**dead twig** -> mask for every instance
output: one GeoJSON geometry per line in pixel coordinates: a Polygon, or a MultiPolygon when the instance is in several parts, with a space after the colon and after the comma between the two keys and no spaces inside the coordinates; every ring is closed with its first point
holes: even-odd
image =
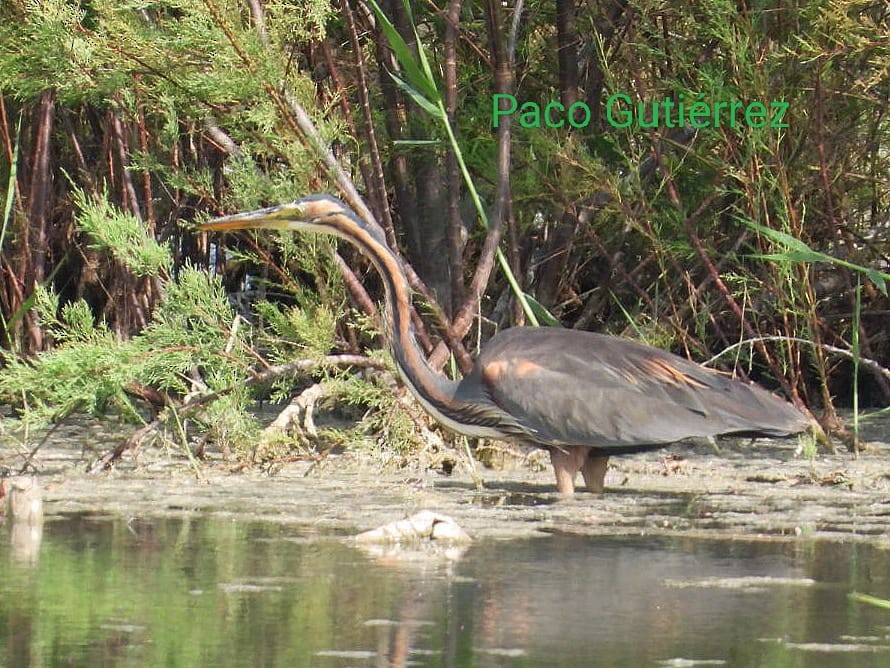
{"type": "MultiPolygon", "coordinates": [[[[829,353],[836,354],[852,359],[854,355],[852,351],[823,343],[819,343],[803,338],[778,335],[772,335],[745,339],[729,346],[701,364],[704,366],[708,366],[727,353],[744,345],[752,345],[764,342],[776,341],[801,343],[817,347],[829,353]]],[[[880,365],[877,361],[867,358],[860,357],[859,362],[862,366],[870,370],[878,376],[890,379],[890,370],[880,365]]]]}

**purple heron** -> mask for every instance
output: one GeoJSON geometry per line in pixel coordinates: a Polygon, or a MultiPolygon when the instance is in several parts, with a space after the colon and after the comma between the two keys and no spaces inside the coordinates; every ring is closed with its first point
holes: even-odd
{"type": "Polygon", "coordinates": [[[319,232],[337,235],[358,247],[372,262],[382,277],[389,316],[391,349],[402,379],[426,411],[444,426],[467,436],[522,442],[549,450],[559,493],[572,494],[579,470],[589,491],[602,493],[609,456],[659,448],[688,438],[738,434],[780,436],[805,430],[809,421],[794,406],[755,385],[748,384],[656,348],[613,336],[558,328],[514,327],[495,335],[482,350],[470,374],[456,382],[437,373],[428,365],[415,337],[411,322],[411,292],[399,260],[386,242],[381,228],[360,219],[345,203],[329,195],[314,195],[291,203],[215,219],[200,226],[204,230],[221,231],[252,228],[319,232]]]}

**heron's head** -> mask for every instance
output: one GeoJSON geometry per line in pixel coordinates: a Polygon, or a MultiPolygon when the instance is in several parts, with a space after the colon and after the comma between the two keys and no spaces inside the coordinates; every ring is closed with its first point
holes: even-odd
{"type": "Polygon", "coordinates": [[[201,230],[212,231],[221,231],[247,229],[267,229],[301,231],[312,231],[333,234],[353,240],[364,231],[382,241],[382,232],[361,220],[352,209],[340,200],[332,196],[323,194],[311,196],[276,206],[214,219],[199,226],[201,230]]]}

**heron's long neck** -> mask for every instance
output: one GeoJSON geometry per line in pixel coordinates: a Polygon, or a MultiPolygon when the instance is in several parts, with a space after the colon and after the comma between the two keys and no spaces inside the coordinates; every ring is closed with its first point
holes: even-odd
{"type": "Polygon", "coordinates": [[[363,229],[359,235],[352,234],[349,238],[372,260],[384,283],[388,313],[391,323],[391,349],[402,377],[422,403],[429,404],[440,412],[447,412],[455,393],[458,383],[434,372],[428,364],[415,336],[410,316],[413,308],[410,289],[400,263],[390,248],[363,229]]]}

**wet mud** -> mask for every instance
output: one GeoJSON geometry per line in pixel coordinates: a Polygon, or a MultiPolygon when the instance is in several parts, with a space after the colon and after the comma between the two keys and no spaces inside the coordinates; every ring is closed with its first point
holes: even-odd
{"type": "MultiPolygon", "coordinates": [[[[465,465],[459,464],[450,475],[421,468],[382,472],[374,457],[349,452],[320,459],[308,458],[275,466],[272,471],[251,469],[233,472],[231,462],[209,460],[195,467],[180,454],[148,448],[129,454],[110,472],[90,475],[84,471],[113,441],[107,427],[85,424],[64,427],[36,452],[32,463],[43,491],[45,516],[85,513],[134,519],[195,514],[298,525],[305,536],[352,536],[424,510],[450,515],[473,538],[516,538],[551,533],[598,535],[661,535],[776,540],[815,539],[870,541],[890,548],[890,420],[868,422],[863,433],[870,447],[856,458],[844,451],[803,456],[795,440],[722,441],[719,451],[708,445],[677,445],[665,450],[612,458],[603,496],[580,491],[569,499],[558,496],[549,466],[516,465],[510,470],[495,470],[476,465],[484,487],[477,488],[465,465]]],[[[16,473],[26,453],[8,442],[0,450],[0,471],[16,473]]]]}

